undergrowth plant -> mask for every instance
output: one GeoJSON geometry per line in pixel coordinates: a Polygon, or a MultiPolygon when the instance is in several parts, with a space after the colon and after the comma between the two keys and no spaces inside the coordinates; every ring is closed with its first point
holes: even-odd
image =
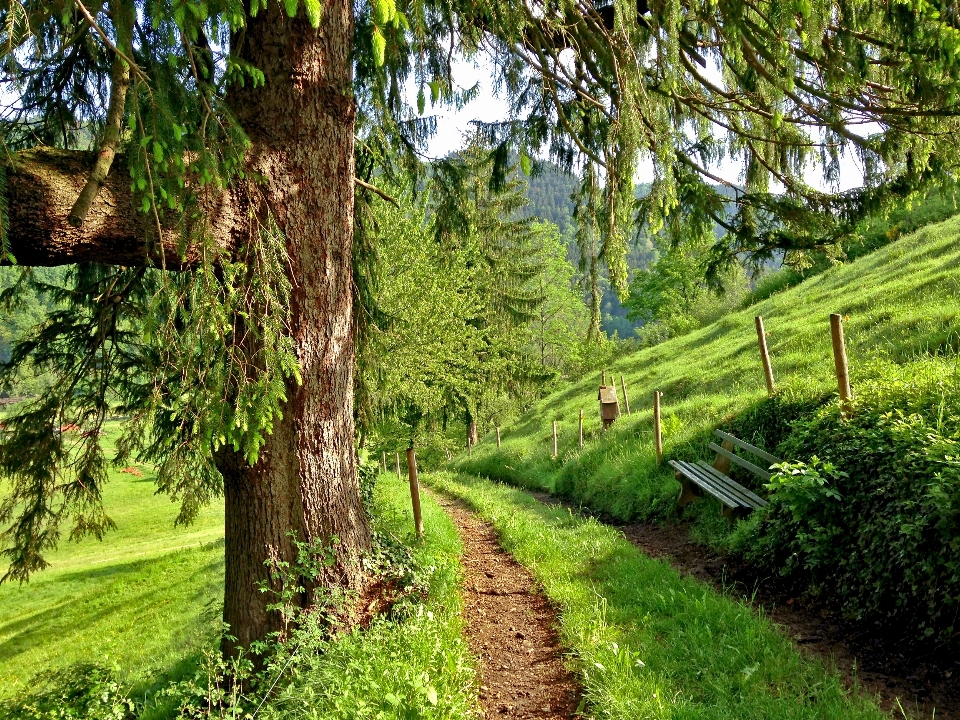
{"type": "Polygon", "coordinates": [[[68,667],[39,673],[34,678],[30,688],[15,698],[0,702],[0,716],[6,720],[133,720],[136,716],[136,704],[128,695],[129,689],[119,678],[117,668],[95,663],[78,663],[68,667]]]}
{"type": "Polygon", "coordinates": [[[848,617],[898,626],[908,641],[931,640],[944,645],[953,643],[960,633],[960,455],[960,407],[957,376],[943,376],[924,364],[912,363],[893,374],[861,384],[853,412],[845,416],[835,402],[793,422],[791,432],[777,447],[778,454],[798,460],[778,466],[769,486],[771,503],[735,538],[734,546],[756,565],[839,601],[848,617]]]}

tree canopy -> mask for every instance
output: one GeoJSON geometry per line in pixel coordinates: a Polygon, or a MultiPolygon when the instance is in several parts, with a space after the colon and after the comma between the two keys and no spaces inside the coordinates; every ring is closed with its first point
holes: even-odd
{"type": "MultiPolygon", "coordinates": [[[[0,8],[0,54],[5,69],[1,137],[7,156],[0,177],[0,247],[5,263],[52,265],[79,262],[67,287],[53,290],[60,309],[12,353],[12,368],[31,361],[57,378],[43,397],[16,415],[0,445],[0,465],[14,490],[0,504],[3,550],[15,579],[41,568],[66,523],[71,535],[100,534],[111,525],[99,502],[105,474],[97,430],[112,406],[134,415],[121,452],[143,452],[160,465],[160,488],[183,500],[184,513],[222,491],[227,503],[227,583],[225,613],[243,645],[269,632],[265,601],[245,599],[256,582],[275,582],[263,565],[295,554],[291,532],[311,542],[339,540],[337,560],[323,583],[362,583],[356,558],[370,546],[370,531],[359,503],[354,446],[355,343],[368,329],[374,243],[369,208],[390,198],[379,184],[420,187],[426,138],[436,126],[427,104],[464,104],[474,92],[456,87],[453,58],[488,53],[511,117],[478,128],[493,164],[487,184],[493,193],[508,185],[511,154],[526,173],[544,156],[579,175],[575,216],[581,255],[595,289],[604,266],[614,287],[626,289],[626,247],[635,228],[706,240],[718,224],[728,232],[714,248],[717,265],[733,257],[828,247],[860,217],[933,181],[950,182],[956,165],[958,19],[951,3],[922,0],[721,0],[498,2],[260,0],[169,3],[158,0],[10,2],[0,8]],[[865,168],[865,187],[844,194],[815,190],[804,174],[817,159],[831,182],[843,152],[853,152],[865,168]],[[652,191],[638,202],[633,189],[637,163],[646,157],[654,166],[652,191]],[[90,427],[77,448],[66,448],[56,430],[65,421],[90,427]],[[711,169],[725,156],[741,164],[741,181],[720,179],[711,169]],[[418,90],[414,104],[405,101],[410,83],[418,90]],[[369,313],[353,313],[355,298],[369,313]]],[[[478,262],[494,263],[509,248],[522,280],[525,251],[493,236],[472,247],[470,224],[493,231],[481,213],[449,213],[456,252],[475,249],[478,262]]],[[[494,277],[483,302],[505,313],[533,311],[524,296],[494,277]]],[[[481,312],[474,327],[482,344],[493,337],[481,312]]]]}

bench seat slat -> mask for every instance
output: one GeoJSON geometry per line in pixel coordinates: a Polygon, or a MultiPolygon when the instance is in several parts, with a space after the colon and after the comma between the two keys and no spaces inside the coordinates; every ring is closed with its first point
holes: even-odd
{"type": "Polygon", "coordinates": [[[702,460],[697,463],[707,474],[719,480],[721,477],[728,484],[731,491],[736,493],[742,500],[745,505],[753,508],[758,509],[768,504],[768,502],[757,495],[747,488],[737,483],[702,460]]]}
{"type": "Polygon", "coordinates": [[[782,462],[782,460],[771,454],[734,436],[717,429],[715,433],[720,439],[728,441],[766,461],[770,464],[777,464],[782,462]]]}
{"type": "Polygon", "coordinates": [[[698,461],[698,466],[701,472],[715,481],[724,485],[728,493],[737,498],[741,505],[748,507],[755,507],[755,503],[753,499],[749,497],[749,491],[741,485],[703,461],[698,461]]]}
{"type": "Polygon", "coordinates": [[[751,472],[764,480],[769,480],[771,476],[770,472],[764,469],[726,449],[714,443],[709,444],[710,449],[729,459],[738,465],[751,472]]]}
{"type": "Polygon", "coordinates": [[[726,483],[722,484],[702,471],[699,467],[691,463],[680,461],[670,461],[670,465],[687,477],[694,483],[726,505],[733,508],[746,507],[751,507],[736,496],[726,487],[726,483]]]}

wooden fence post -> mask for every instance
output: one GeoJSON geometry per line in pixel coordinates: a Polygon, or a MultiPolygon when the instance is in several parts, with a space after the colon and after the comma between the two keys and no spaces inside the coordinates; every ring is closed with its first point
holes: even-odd
{"type": "Polygon", "coordinates": [[[400,461],[399,454],[397,451],[396,456],[396,469],[398,480],[402,480],[400,461]]]}
{"type": "Polygon", "coordinates": [[[497,447],[500,448],[501,446],[501,435],[500,426],[496,426],[497,447]]]}
{"type": "Polygon", "coordinates": [[[583,434],[583,427],[584,413],[583,409],[579,409],[579,449],[582,450],[584,445],[583,434]]]}
{"type": "Polygon", "coordinates": [[[621,385],[625,406],[626,414],[630,414],[630,410],[629,401],[627,394],[624,377],[621,373],[621,385]]]}
{"type": "Polygon", "coordinates": [[[848,364],[841,315],[832,313],[830,317],[831,325],[831,332],[836,373],[841,404],[843,414],[846,415],[850,410],[850,400],[852,396],[849,380],[848,364]]]}
{"type": "Polygon", "coordinates": [[[662,460],[662,444],[661,421],[661,410],[660,401],[662,394],[659,390],[654,392],[654,420],[655,448],[658,465],[662,460]]]}
{"type": "Polygon", "coordinates": [[[414,516],[416,534],[418,538],[422,538],[424,531],[421,509],[416,456],[414,448],[408,448],[406,452],[407,456],[409,483],[414,516]]]}
{"type": "Polygon", "coordinates": [[[558,455],[558,449],[557,426],[557,421],[554,420],[552,423],[553,441],[553,458],[556,459],[558,455]]]}
{"type": "Polygon", "coordinates": [[[602,376],[601,385],[604,386],[606,385],[606,372],[604,369],[602,372],[602,376]]]}
{"type": "Polygon", "coordinates": [[[773,372],[770,360],[763,320],[761,316],[755,316],[755,322],[762,362],[768,394],[771,397],[774,393],[775,389],[773,372]]]}

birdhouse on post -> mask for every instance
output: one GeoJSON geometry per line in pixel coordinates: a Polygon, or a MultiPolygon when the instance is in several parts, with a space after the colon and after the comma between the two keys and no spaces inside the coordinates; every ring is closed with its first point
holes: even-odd
{"type": "Polygon", "coordinates": [[[600,403],[601,417],[604,429],[608,428],[620,414],[619,402],[617,396],[615,385],[600,385],[598,395],[598,399],[600,403]]]}

